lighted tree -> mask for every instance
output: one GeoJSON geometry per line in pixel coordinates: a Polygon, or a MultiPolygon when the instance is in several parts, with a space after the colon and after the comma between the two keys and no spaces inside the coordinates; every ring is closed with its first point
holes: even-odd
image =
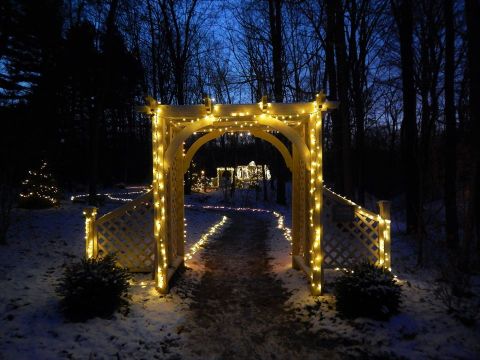
{"type": "Polygon", "coordinates": [[[205,171],[201,170],[200,172],[196,172],[192,173],[192,182],[191,187],[192,185],[192,190],[196,192],[206,192],[206,188],[208,183],[208,180],[205,175],[205,171]]]}
{"type": "Polygon", "coordinates": [[[37,169],[28,171],[27,178],[22,183],[22,190],[21,190],[19,203],[20,207],[29,208],[46,208],[54,206],[58,204],[58,195],[59,191],[46,161],[42,161],[41,166],[37,169]]]}

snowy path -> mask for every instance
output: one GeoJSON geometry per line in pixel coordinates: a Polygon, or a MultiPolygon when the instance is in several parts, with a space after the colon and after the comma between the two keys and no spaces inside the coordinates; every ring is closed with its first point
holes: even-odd
{"type": "Polygon", "coordinates": [[[271,217],[248,213],[228,213],[232,223],[218,238],[208,244],[203,253],[203,260],[205,264],[205,273],[194,291],[189,315],[185,326],[187,333],[185,349],[189,349],[193,357],[212,359],[276,359],[309,358],[309,354],[315,359],[320,355],[336,357],[332,349],[337,341],[322,341],[306,331],[304,325],[297,320],[292,312],[287,311],[284,305],[289,296],[279,280],[274,278],[269,264],[267,242],[271,225],[271,217]]]}

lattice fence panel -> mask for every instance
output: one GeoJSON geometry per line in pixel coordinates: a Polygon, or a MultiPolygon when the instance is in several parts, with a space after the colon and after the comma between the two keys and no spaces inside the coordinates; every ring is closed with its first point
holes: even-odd
{"type": "Polygon", "coordinates": [[[364,210],[354,209],[353,221],[336,221],[334,213],[336,206],[351,206],[348,202],[331,193],[327,188],[324,191],[324,262],[325,266],[334,268],[339,267],[348,267],[357,262],[367,259],[372,262],[378,263],[380,259],[379,236],[379,224],[377,215],[364,210]]]}
{"type": "Polygon", "coordinates": [[[149,193],[127,205],[116,210],[98,219],[95,224],[97,236],[99,255],[103,256],[110,253],[116,253],[119,265],[126,267],[133,272],[151,272],[154,264],[154,248],[152,195],[149,193]]]}

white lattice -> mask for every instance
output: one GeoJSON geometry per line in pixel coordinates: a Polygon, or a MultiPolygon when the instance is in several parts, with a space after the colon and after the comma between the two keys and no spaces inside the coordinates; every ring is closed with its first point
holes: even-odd
{"type": "Polygon", "coordinates": [[[132,272],[152,272],[154,263],[154,247],[152,193],[150,192],[145,195],[96,220],[94,225],[96,232],[98,244],[98,252],[101,257],[110,253],[116,253],[119,265],[126,267],[132,272]]]}
{"type": "Polygon", "coordinates": [[[338,222],[334,218],[334,207],[339,205],[344,206],[352,206],[349,202],[324,188],[324,239],[323,243],[324,253],[324,264],[328,267],[348,267],[357,262],[367,259],[372,262],[378,263],[380,259],[379,236],[379,228],[378,215],[371,213],[367,210],[354,207],[354,215],[351,221],[338,222]]]}

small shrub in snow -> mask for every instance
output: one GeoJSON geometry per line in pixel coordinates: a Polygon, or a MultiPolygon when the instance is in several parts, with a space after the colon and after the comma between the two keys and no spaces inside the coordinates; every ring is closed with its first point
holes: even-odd
{"type": "Polygon", "coordinates": [[[107,317],[113,314],[117,309],[128,309],[128,290],[130,285],[128,281],[131,277],[127,270],[116,265],[116,259],[114,255],[110,254],[102,258],[96,259],[85,259],[78,263],[73,264],[67,267],[63,276],[57,288],[57,293],[62,297],[61,304],[62,311],[69,320],[76,321],[81,321],[98,316],[103,317],[107,317]]]}
{"type": "Polygon", "coordinates": [[[396,282],[391,272],[366,261],[355,265],[349,270],[344,270],[342,275],[334,281],[334,291],[336,298],[336,308],[340,315],[345,317],[352,318],[363,316],[378,319],[387,319],[393,314],[397,313],[399,308],[401,291],[400,285],[396,282]]]}

